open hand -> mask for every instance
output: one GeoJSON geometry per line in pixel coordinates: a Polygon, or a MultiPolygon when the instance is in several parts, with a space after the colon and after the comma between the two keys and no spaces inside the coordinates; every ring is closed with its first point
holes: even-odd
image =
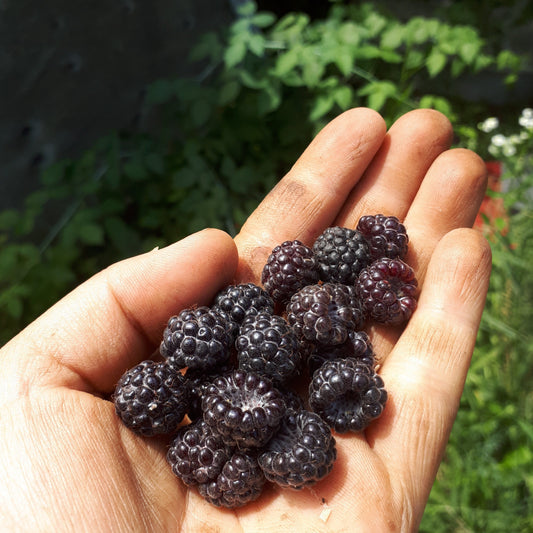
{"type": "Polygon", "coordinates": [[[9,531],[157,531],[344,532],[416,531],[457,411],[484,304],[491,264],[490,248],[480,234],[471,228],[485,189],[485,166],[478,156],[464,149],[449,149],[452,134],[449,122],[437,112],[421,109],[402,116],[387,132],[382,118],[373,111],[361,108],[347,111],[324,128],[288,173],[252,214],[235,240],[219,230],[204,230],[174,244],[110,266],[73,291],[1,349],[0,356],[0,526],[9,531]],[[410,239],[407,261],[414,268],[421,288],[418,308],[405,328],[392,330],[374,327],[369,331],[389,397],[384,413],[362,434],[335,435],[339,455],[330,475],[312,487],[298,492],[269,486],[258,500],[237,510],[217,509],[186,488],[172,473],[165,459],[165,441],[134,436],[118,419],[109,396],[122,373],[156,351],[168,317],[193,304],[207,305],[219,290],[232,282],[259,282],[261,270],[272,248],[285,240],[299,239],[309,246],[328,225],[354,227],[362,214],[396,215],[406,226],[410,239]]]}

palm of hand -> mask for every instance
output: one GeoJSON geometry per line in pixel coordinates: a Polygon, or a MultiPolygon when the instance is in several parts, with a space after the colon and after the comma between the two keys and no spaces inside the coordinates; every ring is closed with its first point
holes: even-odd
{"type": "Polygon", "coordinates": [[[167,248],[110,267],[63,300],[3,349],[2,372],[14,376],[0,397],[13,409],[0,420],[5,427],[13,427],[2,465],[10,488],[1,497],[11,503],[4,513],[6,523],[21,515],[32,530],[207,531],[411,531],[419,523],[457,408],[484,301],[490,267],[490,253],[477,232],[458,228],[471,226],[484,190],[484,168],[475,154],[462,150],[446,150],[452,132],[442,115],[427,111],[412,112],[398,121],[386,135],[381,117],[367,109],[348,111],[326,128],[250,218],[235,241],[217,231],[202,232],[167,248]],[[372,328],[370,333],[390,397],[382,417],[361,435],[336,435],[338,455],[332,474],[311,488],[297,492],[268,487],[258,501],[236,510],[216,509],[176,480],[166,462],[164,441],[135,437],[119,423],[108,396],[121,373],[154,351],[167,318],[178,310],[196,303],[205,305],[224,284],[243,281],[257,281],[268,253],[283,240],[298,239],[310,244],[327,225],[353,226],[363,213],[392,213],[404,220],[411,239],[409,258],[423,287],[417,312],[403,331],[372,328]]]}

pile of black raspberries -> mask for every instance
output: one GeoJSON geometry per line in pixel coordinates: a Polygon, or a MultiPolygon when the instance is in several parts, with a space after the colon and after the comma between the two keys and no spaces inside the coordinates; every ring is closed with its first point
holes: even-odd
{"type": "Polygon", "coordinates": [[[161,360],[146,360],[122,374],[113,395],[116,413],[130,430],[143,436],[168,435],[169,441],[167,460],[175,475],[216,507],[237,508],[259,497],[266,482],[297,490],[316,483],[331,471],[337,455],[334,432],[361,432],[382,413],[388,397],[372,345],[364,328],[371,324],[404,325],[416,308],[417,282],[412,269],[405,261],[408,245],[406,229],[396,217],[378,214],[361,217],[355,230],[337,226],[325,229],[310,248],[297,240],[284,242],[272,250],[262,273],[262,286],[251,283],[231,285],[219,292],[210,306],[187,308],[169,319],[160,347],[161,360]]]}

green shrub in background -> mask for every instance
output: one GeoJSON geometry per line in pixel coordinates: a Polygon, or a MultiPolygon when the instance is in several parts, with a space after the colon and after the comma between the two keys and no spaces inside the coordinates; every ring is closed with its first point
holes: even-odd
{"type": "Polygon", "coordinates": [[[148,89],[145,113],[158,123],[156,128],[142,132],[116,132],[107,136],[77,159],[60,161],[44,171],[41,188],[27,199],[25,210],[0,213],[0,314],[2,343],[74,286],[113,261],[169,243],[202,227],[215,226],[234,234],[255,205],[289,167],[318,130],[335,115],[351,106],[366,105],[380,111],[389,123],[403,113],[417,106],[435,107],[448,115],[459,126],[475,119],[464,112],[460,101],[424,92],[426,82],[445,87],[463,72],[475,72],[488,67],[501,69],[502,77],[511,75],[519,65],[518,57],[503,50],[497,57],[484,52],[484,43],[475,28],[418,17],[404,23],[378,12],[370,3],[359,6],[333,5],[327,19],[312,21],[305,13],[291,13],[278,20],[272,13],[257,12],[253,1],[244,5],[239,17],[225,32],[205,35],[196,46],[192,58],[206,67],[200,79],[157,80],[148,89]],[[51,218],[57,221],[53,226],[45,223],[51,218]]]}

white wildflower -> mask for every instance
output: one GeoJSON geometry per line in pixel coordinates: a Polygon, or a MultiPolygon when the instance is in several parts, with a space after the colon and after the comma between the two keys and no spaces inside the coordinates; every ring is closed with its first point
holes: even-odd
{"type": "Polygon", "coordinates": [[[491,139],[491,144],[497,147],[501,147],[505,145],[507,141],[506,137],[502,134],[495,134],[491,139]]]}
{"type": "Polygon", "coordinates": [[[492,132],[493,131],[499,126],[499,122],[498,118],[494,117],[490,117],[486,119],[482,122],[483,123],[478,124],[478,128],[482,131],[486,133],[492,132]]]}
{"type": "Polygon", "coordinates": [[[510,157],[515,155],[516,153],[516,147],[512,144],[508,143],[503,146],[503,153],[506,157],[510,157]]]}

